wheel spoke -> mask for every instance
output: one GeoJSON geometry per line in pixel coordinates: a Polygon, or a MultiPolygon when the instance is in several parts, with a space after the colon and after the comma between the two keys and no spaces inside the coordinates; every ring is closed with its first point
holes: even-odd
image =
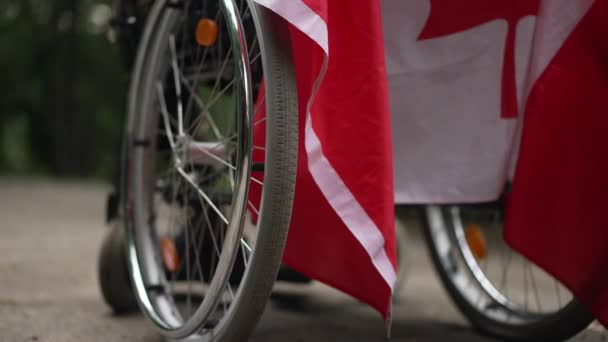
{"type": "MultiPolygon", "coordinates": [[[[217,142],[219,143],[229,141],[234,139],[238,137],[238,133],[236,133],[232,135],[217,142]]],[[[261,123],[265,122],[266,121],[266,117],[263,117],[256,121],[255,121],[253,125],[254,127],[261,123]]]]}
{"type": "Polygon", "coordinates": [[[241,249],[243,256],[245,266],[249,265],[248,264],[248,256],[252,253],[252,249],[246,241],[242,237],[240,241],[241,243],[241,249]]]}
{"type": "Polygon", "coordinates": [[[252,63],[256,62],[259,57],[261,56],[261,52],[257,54],[249,61],[252,63]]]}
{"type": "MultiPolygon", "coordinates": [[[[198,88],[198,84],[202,73],[202,69],[205,64],[205,61],[208,54],[209,49],[205,47],[203,54],[201,63],[197,67],[197,68],[194,74],[194,79],[192,80],[192,84],[189,88],[190,95],[186,109],[187,116],[189,120],[189,114],[193,111],[191,111],[195,98],[198,94],[193,91],[198,88]]],[[[186,86],[190,85],[189,79],[182,74],[181,75],[186,86]]],[[[198,53],[197,55],[197,61],[198,59],[198,53]]],[[[190,122],[187,119],[186,122],[190,122]]]]}
{"type": "MultiPolygon", "coordinates": [[[[215,235],[215,226],[213,225],[208,213],[207,206],[203,203],[199,197],[200,202],[203,210],[204,216],[206,222],[206,226],[208,229],[211,237],[212,243],[215,253],[211,255],[210,266],[210,275],[215,275],[217,261],[220,258],[221,254],[218,242],[215,235]]],[[[216,228],[221,231],[223,230],[222,227],[216,228]]],[[[225,306],[225,303],[223,301],[221,305],[225,306]]]]}
{"type": "Polygon", "coordinates": [[[257,46],[258,42],[258,40],[257,36],[256,36],[253,41],[249,49],[248,54],[250,60],[251,62],[253,52],[256,51],[257,46]]]}
{"type": "Polygon", "coordinates": [[[229,155],[224,144],[219,144],[214,142],[210,143],[204,143],[196,142],[192,141],[187,144],[188,154],[187,152],[188,161],[193,164],[201,164],[205,165],[209,164],[208,160],[202,157],[198,152],[202,153],[205,156],[226,166],[232,170],[236,170],[235,166],[229,163],[224,159],[217,154],[224,156],[229,155]]]}
{"type": "Polygon", "coordinates": [[[542,310],[539,294],[537,287],[535,278],[534,273],[529,262],[526,262],[526,268],[528,271],[531,279],[531,283],[537,306],[539,312],[543,311],[542,310]]]}
{"type": "Polygon", "coordinates": [[[176,167],[178,172],[194,189],[200,195],[222,220],[224,223],[228,225],[229,223],[228,221],[221,212],[211,200],[205,193],[205,192],[200,189],[194,180],[180,167],[176,167]]]}
{"type": "Polygon", "coordinates": [[[204,216],[199,214],[197,218],[197,224],[194,226],[198,235],[194,248],[195,258],[196,262],[196,266],[200,277],[200,279],[204,284],[205,278],[202,265],[201,264],[201,260],[200,251],[203,245],[206,235],[207,229],[201,229],[202,225],[206,223],[202,221],[204,216]]]}
{"type": "MultiPolygon", "coordinates": [[[[185,255],[186,263],[186,269],[187,291],[187,308],[186,313],[187,317],[191,317],[192,307],[192,301],[191,296],[192,288],[192,284],[190,276],[190,268],[191,264],[190,259],[190,254],[188,248],[190,245],[190,230],[186,225],[185,230],[185,241],[186,251],[185,255]]],[[[189,217],[186,205],[183,205],[183,211],[182,216],[188,223],[188,217],[189,217]]],[[[183,203],[187,203],[186,193],[185,190],[182,194],[182,199],[183,203]]]]}
{"type": "Polygon", "coordinates": [[[219,86],[226,67],[229,60],[229,56],[231,55],[232,51],[232,47],[230,47],[225,59],[224,59],[220,69],[217,76],[215,83],[210,93],[209,98],[214,98],[215,93],[217,90],[219,86]]]}
{"type": "Polygon", "coordinates": [[[177,55],[176,51],[175,38],[173,34],[169,37],[171,56],[171,64],[173,72],[177,102],[178,133],[178,136],[181,137],[185,135],[184,131],[183,116],[182,94],[181,89],[181,83],[179,68],[177,61],[177,55]]]}
{"type": "MultiPolygon", "coordinates": [[[[213,225],[208,213],[208,211],[206,207],[202,202],[201,204],[204,212],[204,216],[206,221],[206,226],[208,227],[212,242],[214,248],[215,254],[218,258],[221,254],[219,244],[215,235],[215,231],[214,230],[215,226],[213,225]]],[[[212,262],[212,266],[216,263],[212,262]]],[[[217,229],[221,231],[221,228],[217,229]]],[[[211,272],[212,275],[215,272],[211,272]]]]}
{"type": "Polygon", "coordinates": [[[161,115],[163,119],[166,135],[170,146],[172,151],[175,152],[176,150],[176,146],[175,139],[171,130],[170,124],[169,113],[168,113],[165,99],[164,94],[164,90],[162,84],[159,82],[157,82],[157,90],[159,98],[161,109],[161,115]]]}
{"type": "Polygon", "coordinates": [[[209,110],[212,104],[206,105],[197,92],[196,94],[195,88],[191,85],[189,83],[182,74],[182,79],[185,86],[190,93],[191,100],[197,103],[200,108],[200,113],[203,115],[199,115],[189,126],[188,131],[192,131],[199,125],[202,118],[205,117],[217,139],[221,139],[223,137],[218,127],[209,110]]]}
{"type": "Polygon", "coordinates": [[[232,80],[223,88],[213,97],[211,99],[211,96],[207,106],[210,107],[214,105],[226,92],[229,89],[233,86],[234,82],[234,80],[232,80]]]}
{"type": "MultiPolygon", "coordinates": [[[[180,225],[177,221],[178,221],[178,217],[184,217],[180,215],[176,215],[176,211],[174,206],[172,205],[169,210],[168,224],[169,230],[168,234],[173,237],[177,235],[176,227],[180,225]]],[[[169,171],[171,175],[171,181],[168,183],[174,185],[171,189],[171,199],[174,200],[177,196],[177,191],[179,185],[175,184],[180,182],[180,178],[178,178],[174,170],[171,168],[169,171]]],[[[171,293],[175,292],[174,286],[177,276],[176,272],[171,272],[171,293]]],[[[181,269],[184,261],[180,260],[179,264],[177,269],[181,269]]]]}

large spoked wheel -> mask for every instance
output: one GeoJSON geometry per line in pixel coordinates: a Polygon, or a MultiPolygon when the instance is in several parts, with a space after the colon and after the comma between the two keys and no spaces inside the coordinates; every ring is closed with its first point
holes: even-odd
{"type": "Polygon", "coordinates": [[[202,341],[241,341],[247,338],[261,314],[268,298],[280,263],[291,213],[297,157],[297,99],[287,24],[268,10],[245,0],[156,1],[150,12],[138,53],[131,86],[123,162],[123,186],[128,264],[136,297],[145,316],[166,336],[172,339],[191,338],[202,341]]]}
{"type": "Polygon", "coordinates": [[[572,296],[570,292],[549,275],[509,248],[502,238],[503,209],[501,201],[493,203],[475,205],[425,206],[426,235],[433,261],[445,288],[457,306],[476,328],[483,332],[503,339],[533,341],[562,341],[576,334],[590,324],[592,317],[572,296]]]}

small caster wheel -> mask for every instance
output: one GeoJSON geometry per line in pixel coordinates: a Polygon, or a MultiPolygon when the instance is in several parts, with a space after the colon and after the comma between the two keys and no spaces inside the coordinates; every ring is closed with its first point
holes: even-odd
{"type": "Polygon", "coordinates": [[[100,252],[98,262],[98,279],[102,295],[105,301],[113,310],[114,314],[123,314],[136,311],[138,308],[135,296],[134,296],[128,271],[125,249],[125,242],[124,231],[122,227],[119,223],[114,223],[112,229],[104,240],[100,252]]]}

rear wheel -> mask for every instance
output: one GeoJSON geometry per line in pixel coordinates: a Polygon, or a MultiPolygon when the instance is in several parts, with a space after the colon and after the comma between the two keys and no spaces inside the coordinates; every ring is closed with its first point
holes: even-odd
{"type": "Polygon", "coordinates": [[[424,213],[426,224],[426,237],[435,267],[439,274],[444,286],[457,306],[476,328],[485,333],[505,339],[533,341],[562,341],[576,334],[590,324],[592,317],[572,296],[569,291],[550,276],[508,247],[502,238],[503,207],[501,201],[492,203],[471,205],[426,206],[424,213]]]}
{"type": "Polygon", "coordinates": [[[291,213],[297,158],[297,99],[287,24],[271,12],[248,1],[173,0],[156,2],[149,15],[135,66],[130,95],[129,111],[123,161],[123,186],[128,262],[136,296],[144,315],[165,335],[174,339],[193,337],[203,341],[241,341],[247,338],[261,314],[271,291],[282,254],[291,213]]]}

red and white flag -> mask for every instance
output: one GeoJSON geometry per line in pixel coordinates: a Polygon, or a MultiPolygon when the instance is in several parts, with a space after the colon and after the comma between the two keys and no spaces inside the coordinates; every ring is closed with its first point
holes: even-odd
{"type": "Polygon", "coordinates": [[[608,325],[608,179],[608,0],[545,0],[541,4],[536,30],[529,78],[528,97],[520,153],[506,219],[505,237],[511,246],[535,262],[566,285],[575,295],[604,325],[608,325]]]}
{"type": "Polygon", "coordinates": [[[389,89],[394,151],[395,198],[398,203],[454,203],[487,201],[497,198],[518,161],[505,235],[511,245],[565,283],[603,322],[608,324],[608,230],[602,227],[608,220],[605,196],[608,191],[608,167],[606,134],[608,101],[608,1],[599,0],[521,0],[499,1],[471,0],[386,0],[380,1],[326,0],[255,0],[291,22],[300,102],[300,154],[293,218],[284,261],[298,270],[369,303],[388,317],[390,313],[390,298],[395,276],[395,259],[390,132],[387,97],[389,89]]]}
{"type": "Polygon", "coordinates": [[[283,262],[304,274],[328,284],[373,306],[389,321],[392,290],[396,276],[392,155],[390,132],[390,119],[380,5],[380,1],[324,0],[254,0],[258,3],[274,11],[292,24],[292,41],[298,88],[300,119],[300,148],[293,214],[283,262]]]}
{"type": "Polygon", "coordinates": [[[495,200],[516,168],[506,221],[505,238],[512,247],[529,258],[565,284],[604,324],[608,324],[608,213],[608,141],[606,137],[608,118],[608,0],[522,0],[500,1],[468,0],[383,0],[383,9],[387,64],[393,124],[396,194],[397,201],[407,203],[456,203],[495,200]]]}
{"type": "Polygon", "coordinates": [[[497,198],[501,192],[515,156],[514,142],[517,135],[518,120],[522,115],[519,109],[524,97],[523,90],[528,67],[539,0],[488,1],[484,0],[384,0],[382,4],[392,120],[395,172],[395,195],[397,203],[455,203],[488,201],[497,198]]]}

